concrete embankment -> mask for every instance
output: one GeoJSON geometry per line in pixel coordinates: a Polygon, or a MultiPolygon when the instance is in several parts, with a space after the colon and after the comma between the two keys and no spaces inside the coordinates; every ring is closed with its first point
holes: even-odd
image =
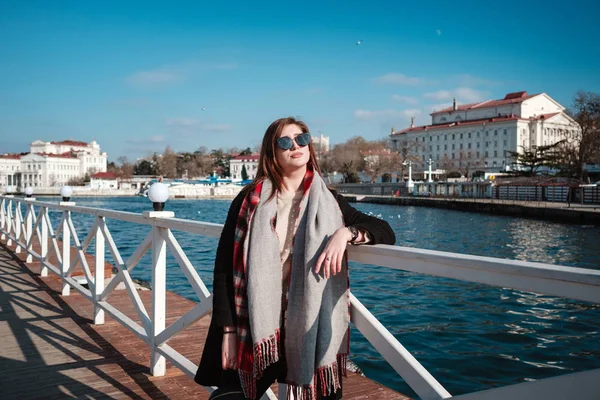
{"type": "Polygon", "coordinates": [[[359,195],[343,194],[351,202],[358,202],[407,206],[415,206],[434,207],[455,210],[513,216],[579,224],[600,225],[600,204],[590,205],[573,204],[569,207],[564,203],[515,201],[511,200],[444,198],[432,198],[405,196],[400,197],[359,195]]]}

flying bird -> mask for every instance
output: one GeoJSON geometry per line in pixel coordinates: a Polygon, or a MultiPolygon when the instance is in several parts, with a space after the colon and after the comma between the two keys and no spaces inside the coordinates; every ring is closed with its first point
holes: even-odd
{"type": "Polygon", "coordinates": [[[205,110],[206,108],[207,107],[202,107],[202,110],[205,110]]]}
{"type": "Polygon", "coordinates": [[[356,46],[360,45],[361,44],[363,40],[361,40],[363,39],[359,40],[356,42],[356,46]]]}

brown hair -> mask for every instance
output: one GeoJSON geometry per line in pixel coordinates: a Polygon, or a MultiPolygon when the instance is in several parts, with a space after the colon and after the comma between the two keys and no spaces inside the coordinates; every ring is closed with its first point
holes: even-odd
{"type": "MultiPolygon", "coordinates": [[[[283,185],[282,170],[276,159],[275,153],[277,144],[276,142],[285,126],[290,125],[297,125],[304,133],[310,133],[308,126],[303,121],[295,119],[294,117],[287,117],[278,119],[270,124],[265,133],[263,139],[256,177],[244,190],[251,191],[261,182],[268,178],[272,181],[274,189],[269,198],[270,199],[275,195],[276,191],[281,191],[283,185]]],[[[312,141],[308,144],[310,156],[307,167],[312,167],[315,172],[320,174],[320,169],[317,162],[314,148],[312,141]]]]}

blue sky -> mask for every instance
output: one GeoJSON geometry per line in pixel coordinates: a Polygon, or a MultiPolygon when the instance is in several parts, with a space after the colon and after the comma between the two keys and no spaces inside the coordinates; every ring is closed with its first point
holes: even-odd
{"type": "Polygon", "coordinates": [[[455,96],[460,104],[504,96],[508,92],[526,90],[530,93],[545,92],[567,107],[577,90],[600,92],[599,2],[575,0],[555,6],[548,2],[506,1],[499,3],[450,1],[395,2],[385,1],[303,2],[192,1],[51,1],[1,0],[0,9],[0,153],[26,151],[31,140],[97,140],[112,160],[125,154],[131,160],[171,146],[175,151],[192,151],[200,147],[252,147],[259,144],[268,124],[279,116],[299,116],[307,122],[314,135],[320,131],[337,144],[356,134],[371,140],[385,137],[392,128],[406,127],[414,115],[417,123],[429,123],[431,110],[449,104],[455,96]]]}

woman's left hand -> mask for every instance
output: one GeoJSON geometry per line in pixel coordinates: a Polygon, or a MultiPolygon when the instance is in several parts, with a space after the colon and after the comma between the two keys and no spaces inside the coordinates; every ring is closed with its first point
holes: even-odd
{"type": "Polygon", "coordinates": [[[331,275],[335,275],[341,271],[342,263],[347,244],[352,239],[352,235],[347,227],[344,227],[337,230],[329,239],[323,251],[317,261],[315,268],[315,273],[318,275],[322,268],[323,270],[325,278],[329,278],[331,275]]]}

